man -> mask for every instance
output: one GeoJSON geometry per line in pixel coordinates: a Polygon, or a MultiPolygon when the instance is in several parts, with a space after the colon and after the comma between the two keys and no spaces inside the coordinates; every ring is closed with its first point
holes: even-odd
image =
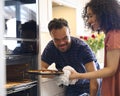
{"type": "MultiPolygon", "coordinates": [[[[70,32],[69,28],[68,23],[65,19],[60,18],[58,19],[54,19],[49,22],[48,27],[50,34],[52,38],[52,39],[47,45],[42,54],[41,59],[42,69],[46,69],[53,63],[55,63],[58,70],[62,70],[63,68],[64,67],[68,65],[69,66],[73,67],[77,72],[84,73],[88,71],[94,71],[97,69],[99,69],[99,66],[95,59],[94,55],[88,45],[81,40],[77,38],[73,37],[70,36],[70,32]]],[[[78,96],[84,93],[89,93],[90,95],[91,96],[97,96],[98,86],[99,86],[97,80],[98,79],[94,79],[88,80],[89,79],[85,79],[81,80],[78,80],[75,85],[70,85],[66,87],[66,91],[65,96],[78,96]]]]}

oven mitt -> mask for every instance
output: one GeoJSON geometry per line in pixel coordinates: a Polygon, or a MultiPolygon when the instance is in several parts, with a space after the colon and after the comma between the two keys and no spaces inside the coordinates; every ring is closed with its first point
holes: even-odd
{"type": "Polygon", "coordinates": [[[56,78],[56,82],[58,86],[64,86],[73,85],[79,80],[77,79],[69,80],[69,77],[71,73],[69,70],[75,70],[70,66],[65,66],[63,69],[64,74],[59,75],[61,76],[54,77],[56,78]]]}

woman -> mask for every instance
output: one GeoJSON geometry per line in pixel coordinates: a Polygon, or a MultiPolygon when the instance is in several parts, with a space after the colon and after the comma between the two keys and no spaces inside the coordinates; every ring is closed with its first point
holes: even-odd
{"type": "Polygon", "coordinates": [[[84,10],[84,14],[83,16],[86,21],[86,25],[92,29],[92,30],[100,32],[100,31],[104,31],[105,35],[106,35],[105,40],[105,59],[104,68],[100,70],[92,72],[83,73],[79,73],[75,71],[70,70],[71,72],[70,79],[81,79],[88,78],[86,79],[99,78],[103,78],[102,85],[101,96],[120,96],[120,5],[118,2],[118,0],[91,0],[86,6],[84,10]]]}

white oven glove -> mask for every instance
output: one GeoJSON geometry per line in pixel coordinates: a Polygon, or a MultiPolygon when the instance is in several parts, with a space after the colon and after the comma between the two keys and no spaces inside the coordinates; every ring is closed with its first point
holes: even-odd
{"type": "Polygon", "coordinates": [[[69,80],[69,77],[71,73],[69,70],[75,70],[70,66],[65,66],[63,69],[64,74],[60,75],[61,76],[56,77],[56,82],[58,86],[64,86],[62,85],[68,86],[69,85],[73,85],[79,80],[77,79],[69,80]]]}

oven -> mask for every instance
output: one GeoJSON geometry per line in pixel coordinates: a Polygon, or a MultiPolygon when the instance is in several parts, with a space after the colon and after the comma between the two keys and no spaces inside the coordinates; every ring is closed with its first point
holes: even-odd
{"type": "Polygon", "coordinates": [[[38,86],[39,84],[38,80],[39,81],[37,76],[33,75],[28,73],[28,69],[29,70],[37,69],[37,61],[36,63],[37,59],[36,61],[37,58],[36,57],[38,56],[34,55],[29,55],[31,54],[25,55],[25,54],[23,55],[8,55],[6,58],[6,65],[7,63],[6,70],[6,75],[7,79],[6,77],[7,81],[5,86],[6,88],[7,96],[38,96],[38,88],[39,90],[38,86]]]}
{"type": "Polygon", "coordinates": [[[38,76],[34,75],[28,73],[28,70],[37,70],[39,65],[38,66],[38,61],[39,49],[39,26],[37,18],[38,13],[37,10],[37,0],[5,0],[4,10],[5,16],[4,15],[5,21],[5,25],[4,40],[6,65],[6,86],[5,84],[7,96],[39,96],[39,80],[38,76]]]}

